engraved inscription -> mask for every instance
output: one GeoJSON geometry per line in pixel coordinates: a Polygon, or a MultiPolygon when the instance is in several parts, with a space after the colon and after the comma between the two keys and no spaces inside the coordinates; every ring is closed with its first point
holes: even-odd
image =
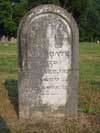
{"type": "Polygon", "coordinates": [[[60,106],[64,106],[67,102],[68,96],[68,78],[71,67],[71,46],[67,40],[66,42],[66,39],[68,36],[69,35],[65,34],[61,29],[61,33],[65,38],[63,41],[63,43],[62,47],[57,47],[57,43],[55,39],[56,29],[55,31],[51,25],[49,25],[47,31],[47,37],[49,42],[48,59],[47,58],[48,66],[46,68],[43,76],[42,79],[41,89],[42,89],[41,95],[41,99],[43,104],[48,104],[46,105],[51,106],[52,110],[57,110],[60,106]]]}

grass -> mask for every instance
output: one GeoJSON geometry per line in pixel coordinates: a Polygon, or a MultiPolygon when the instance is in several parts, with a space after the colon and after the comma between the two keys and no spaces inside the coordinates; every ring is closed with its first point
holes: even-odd
{"type": "Polygon", "coordinates": [[[0,80],[13,79],[17,79],[18,76],[17,75],[18,68],[17,65],[17,50],[15,45],[8,45],[10,46],[6,45],[8,46],[4,45],[0,45],[0,80]]]}
{"type": "MultiPolygon", "coordinates": [[[[78,122],[74,120],[74,124],[70,119],[70,122],[65,120],[63,125],[61,129],[63,130],[63,133],[67,132],[71,133],[78,132],[82,133],[83,132],[87,132],[99,133],[100,131],[100,45],[95,43],[91,43],[85,42],[84,43],[80,43],[80,51],[79,70],[79,87],[78,91],[79,101],[78,105],[79,107],[79,118],[78,122]]],[[[14,133],[15,131],[16,126],[14,124],[14,128],[10,127],[8,123],[16,123],[17,119],[16,112],[18,108],[18,102],[17,97],[18,93],[17,86],[18,72],[17,53],[17,49],[15,44],[7,45],[0,44],[0,133],[1,131],[1,127],[3,127],[7,128],[7,131],[4,131],[8,133],[11,131],[14,133]]],[[[59,130],[53,122],[54,125],[48,125],[44,122],[44,126],[46,125],[50,128],[55,130],[54,132],[56,132],[59,130]],[[57,128],[57,131],[56,131],[56,127],[57,128]]],[[[41,127],[41,124],[37,126],[33,125],[32,128],[36,128],[36,133],[38,133],[38,127],[39,127],[43,128],[41,127]]],[[[43,133],[45,132],[49,133],[49,132],[47,128],[46,127],[43,133]]],[[[23,128],[23,126],[19,127],[17,126],[19,130],[19,128],[23,128]]],[[[52,132],[50,129],[50,133],[53,133],[52,132]]],[[[42,132],[42,129],[41,128],[41,132],[42,132]]]]}
{"type": "Polygon", "coordinates": [[[91,112],[100,114],[100,104],[99,100],[100,94],[100,45],[93,43],[81,43],[80,48],[80,69],[79,73],[80,77],[79,86],[79,93],[80,99],[79,103],[80,109],[84,111],[85,112],[91,112]]]}

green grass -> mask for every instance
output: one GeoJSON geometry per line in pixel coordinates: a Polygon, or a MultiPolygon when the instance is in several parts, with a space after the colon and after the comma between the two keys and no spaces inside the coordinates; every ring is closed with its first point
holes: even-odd
{"type": "MultiPolygon", "coordinates": [[[[84,42],[85,43],[80,43],[80,52],[79,57],[80,55],[79,62],[79,85],[78,94],[79,100],[78,104],[79,110],[79,115],[81,112],[83,113],[87,116],[89,120],[88,120],[91,125],[91,127],[86,127],[89,129],[87,131],[91,129],[91,131],[93,126],[94,132],[95,133],[97,130],[99,133],[100,129],[100,127],[98,130],[98,126],[100,123],[100,44],[84,42]],[[94,123],[92,122],[95,121],[94,123]]],[[[17,51],[16,45],[6,45],[0,44],[0,79],[1,83],[3,81],[5,87],[8,91],[8,95],[12,101],[11,103],[13,103],[9,106],[9,110],[12,108],[12,104],[17,111],[16,107],[17,105],[16,100],[13,99],[14,96],[15,98],[18,94],[17,93],[18,89],[17,91],[18,70],[17,51]]],[[[83,121],[82,115],[80,118],[80,124],[82,119],[83,121]]],[[[73,128],[72,129],[74,133],[74,128],[77,128],[77,126],[73,128]]],[[[2,103],[1,102],[0,107],[2,107],[2,103]]],[[[3,115],[4,117],[3,119],[5,120],[5,115],[3,115]]],[[[0,116],[2,116],[1,112],[0,111],[0,116]]],[[[12,116],[13,112],[12,114],[11,112],[11,118],[12,116]]],[[[87,123],[84,123],[86,124],[85,126],[87,126],[87,123]]],[[[8,110],[8,115],[9,113],[10,112],[8,110]]],[[[1,98],[1,100],[5,100],[3,99],[1,98]]],[[[83,123],[83,127],[84,127],[84,125],[83,123]]],[[[1,85],[0,87],[2,88],[1,85]]],[[[83,133],[83,129],[82,130],[83,133]]],[[[84,131],[85,133],[85,129],[84,131]]],[[[9,119],[8,120],[9,122],[9,119]]],[[[1,125],[2,127],[2,124],[1,125]]]]}
{"type": "Polygon", "coordinates": [[[93,87],[92,88],[100,90],[100,45],[99,45],[95,43],[81,43],[80,48],[80,60],[79,65],[80,65],[79,69],[80,67],[79,71],[80,81],[82,83],[84,83],[84,85],[89,87],[89,88],[93,87]]]}
{"type": "Polygon", "coordinates": [[[18,76],[17,71],[18,73],[18,68],[17,65],[18,67],[17,63],[18,65],[17,60],[17,52],[16,45],[8,45],[10,46],[2,45],[1,43],[0,48],[0,80],[13,79],[17,79],[17,74],[18,76]]]}
{"type": "Polygon", "coordinates": [[[100,95],[100,45],[95,43],[81,43],[80,46],[80,59],[79,63],[80,67],[79,72],[79,98],[80,98],[79,102],[80,110],[84,111],[85,112],[91,112],[100,114],[100,103],[99,99],[100,95]]]}
{"type": "Polygon", "coordinates": [[[100,45],[93,43],[81,43],[80,48],[80,79],[92,80],[96,79],[94,80],[99,80],[100,82],[100,68],[99,70],[100,66],[100,45]]]}

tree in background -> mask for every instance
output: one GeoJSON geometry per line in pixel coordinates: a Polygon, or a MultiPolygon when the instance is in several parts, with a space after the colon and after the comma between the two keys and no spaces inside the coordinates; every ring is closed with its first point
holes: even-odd
{"type": "Polygon", "coordinates": [[[9,37],[14,36],[16,36],[16,34],[19,23],[21,19],[27,11],[26,5],[27,5],[26,1],[28,0],[0,0],[0,37],[3,35],[5,35],[9,37]]]}
{"type": "Polygon", "coordinates": [[[20,21],[26,12],[30,9],[39,5],[44,4],[53,4],[58,5],[68,10],[73,16],[77,22],[79,27],[80,35],[80,41],[94,41],[98,39],[100,39],[100,0],[0,0],[0,36],[4,34],[8,36],[16,36],[16,32],[20,21]]]}
{"type": "Polygon", "coordinates": [[[28,9],[30,9],[37,6],[44,4],[52,4],[59,5],[60,3],[60,1],[58,0],[28,0],[28,9]]]}
{"type": "Polygon", "coordinates": [[[88,5],[86,11],[81,14],[79,18],[79,23],[78,23],[80,31],[80,37],[81,41],[95,41],[99,39],[100,39],[100,16],[99,11],[97,7],[98,7],[98,3],[94,0],[89,0],[88,3],[88,5]]]}
{"type": "Polygon", "coordinates": [[[13,13],[12,8],[11,1],[9,0],[0,0],[0,37],[3,33],[4,34],[8,36],[13,36],[15,34],[16,30],[17,26],[16,28],[16,23],[14,22],[12,18],[13,16],[12,15],[12,11],[13,13]]]}
{"type": "Polygon", "coordinates": [[[19,24],[19,23],[21,20],[23,16],[24,16],[28,9],[28,1],[26,0],[19,0],[21,1],[17,0],[16,1],[15,3],[14,1],[13,14],[13,20],[16,24],[17,28],[19,24]]]}

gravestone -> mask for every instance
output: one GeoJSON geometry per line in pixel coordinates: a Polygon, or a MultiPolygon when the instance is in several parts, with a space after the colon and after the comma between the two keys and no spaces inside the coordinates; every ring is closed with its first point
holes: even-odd
{"type": "Polygon", "coordinates": [[[3,35],[1,38],[1,42],[4,43],[6,42],[6,36],[3,35]]]}
{"type": "Polygon", "coordinates": [[[10,42],[12,43],[16,43],[16,38],[12,37],[11,36],[10,42]]]}
{"type": "Polygon", "coordinates": [[[18,32],[18,45],[19,67],[19,114],[20,118],[30,119],[34,118],[50,116],[64,116],[77,114],[77,95],[78,73],[78,52],[79,44],[78,29],[76,24],[74,20],[70,14],[66,11],[58,6],[50,5],[43,5],[33,9],[28,12],[22,20],[18,32]]]}

